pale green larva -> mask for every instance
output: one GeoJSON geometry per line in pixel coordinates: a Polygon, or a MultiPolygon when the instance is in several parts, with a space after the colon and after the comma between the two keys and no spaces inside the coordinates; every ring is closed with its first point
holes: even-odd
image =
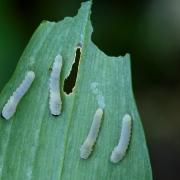
{"type": "Polygon", "coordinates": [[[103,110],[100,108],[99,107],[95,113],[91,127],[88,135],[86,139],[80,149],[80,157],[83,159],[87,159],[91,153],[93,149],[92,149],[95,143],[98,136],[99,131],[102,119],[103,114],[103,110]]]}
{"type": "Polygon", "coordinates": [[[14,114],[16,111],[17,106],[20,101],[25,94],[28,90],[30,87],[32,83],[35,78],[35,73],[32,71],[28,71],[25,77],[25,78],[20,85],[12,95],[9,99],[7,103],[5,105],[2,111],[2,116],[7,120],[11,118],[14,114]]]}
{"type": "Polygon", "coordinates": [[[60,76],[62,65],[62,57],[61,55],[57,55],[55,58],[55,60],[53,64],[52,71],[50,76],[49,89],[50,94],[49,101],[49,106],[51,114],[57,116],[61,114],[61,109],[62,103],[60,93],[60,76]]]}
{"type": "Polygon", "coordinates": [[[118,145],[116,146],[112,152],[111,156],[110,158],[111,162],[116,163],[123,159],[123,158],[125,155],[130,141],[131,135],[132,123],[132,119],[130,115],[128,114],[126,114],[123,118],[122,124],[122,128],[120,137],[118,145]]]}

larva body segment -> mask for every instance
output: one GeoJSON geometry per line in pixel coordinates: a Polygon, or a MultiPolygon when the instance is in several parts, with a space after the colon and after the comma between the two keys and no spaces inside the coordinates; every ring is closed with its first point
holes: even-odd
{"type": "Polygon", "coordinates": [[[35,73],[32,71],[28,71],[25,77],[25,78],[20,85],[12,95],[9,99],[7,103],[5,105],[2,111],[2,116],[7,120],[11,118],[14,114],[16,111],[17,106],[20,101],[25,94],[27,92],[35,78],[35,73]]]}
{"type": "Polygon", "coordinates": [[[54,60],[52,71],[50,76],[49,89],[50,93],[49,106],[51,114],[56,116],[61,114],[61,109],[62,103],[60,95],[60,76],[62,65],[62,57],[61,55],[57,55],[55,58],[55,62],[54,60]]]}
{"type": "Polygon", "coordinates": [[[95,143],[98,136],[99,131],[102,119],[103,114],[103,110],[100,108],[99,107],[95,113],[91,127],[88,135],[86,139],[80,149],[80,157],[83,159],[87,159],[91,153],[93,149],[92,149],[95,143]]]}
{"type": "Polygon", "coordinates": [[[123,158],[125,155],[130,141],[131,135],[132,123],[132,119],[130,115],[128,114],[126,114],[123,118],[122,124],[122,128],[120,137],[118,145],[116,146],[112,152],[111,156],[110,158],[111,162],[116,163],[123,159],[123,158]]]}

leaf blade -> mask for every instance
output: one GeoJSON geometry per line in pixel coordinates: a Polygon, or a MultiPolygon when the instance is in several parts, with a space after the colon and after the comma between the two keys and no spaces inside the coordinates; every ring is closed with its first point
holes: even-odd
{"type": "Polygon", "coordinates": [[[37,77],[33,86],[19,105],[16,113],[12,119],[7,123],[4,119],[0,123],[0,140],[2,158],[0,159],[1,179],[88,179],[140,179],[152,179],[151,170],[144,135],[140,120],[136,107],[132,91],[130,65],[130,58],[127,54],[125,57],[108,57],[95,46],[91,41],[91,37],[92,29],[90,21],[90,16],[91,2],[87,2],[82,4],[77,16],[73,18],[65,18],[62,22],[56,23],[52,23],[48,22],[41,24],[23,54],[12,78],[2,92],[0,96],[0,109],[19,83],[28,69],[34,70],[37,77]],[[98,106],[97,97],[93,92],[91,88],[92,83],[98,83],[98,95],[103,96],[105,100],[105,108],[102,126],[93,152],[90,158],[86,161],[80,159],[79,153],[79,149],[87,134],[93,118],[93,114],[98,106]],[[49,70],[57,53],[61,53],[63,57],[63,64],[61,82],[61,92],[63,105],[62,110],[62,115],[58,117],[53,117],[49,112],[48,101],[49,93],[48,89],[49,77],[49,70]],[[133,127],[132,138],[127,155],[122,162],[116,165],[112,164],[109,160],[111,151],[118,141],[120,131],[122,115],[128,111],[133,117],[133,127]],[[80,64],[75,87],[72,94],[67,96],[63,91],[63,81],[68,75],[74,60],[76,49],[78,44],[82,44],[80,64]]]}

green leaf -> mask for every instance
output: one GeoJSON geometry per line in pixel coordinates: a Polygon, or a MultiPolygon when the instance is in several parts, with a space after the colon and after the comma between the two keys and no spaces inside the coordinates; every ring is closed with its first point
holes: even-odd
{"type": "Polygon", "coordinates": [[[36,73],[36,78],[28,92],[23,98],[19,104],[15,115],[8,121],[2,118],[0,120],[0,180],[27,180],[31,179],[36,180],[66,180],[70,179],[81,180],[94,180],[99,179],[114,180],[118,179],[125,180],[152,180],[151,169],[145,140],[143,130],[134,100],[131,83],[130,60],[130,56],[118,57],[109,57],[99,50],[91,41],[92,28],[90,18],[91,1],[82,4],[77,16],[73,18],[69,17],[58,23],[50,22],[43,22],[36,31],[23,54],[11,79],[0,94],[0,107],[1,109],[24,78],[25,74],[28,70],[32,70],[36,73]],[[62,114],[57,117],[51,115],[49,109],[49,86],[50,69],[54,61],[55,56],[60,53],[63,58],[63,63],[60,81],[61,86],[62,108],[62,114]],[[98,106],[98,97],[104,99],[105,105],[102,125],[93,151],[90,157],[86,160],[80,159],[80,148],[87,135],[92,122],[93,116],[98,106]],[[116,164],[111,163],[109,159],[114,146],[117,145],[121,128],[122,118],[126,112],[131,114],[133,118],[132,136],[128,150],[126,155],[122,161],[116,164]],[[64,81],[70,73],[74,61],[77,48],[81,45],[81,54],[76,83],[72,93],[68,95],[63,91],[64,81]],[[92,85],[97,85],[97,91],[93,93],[92,85]]]}

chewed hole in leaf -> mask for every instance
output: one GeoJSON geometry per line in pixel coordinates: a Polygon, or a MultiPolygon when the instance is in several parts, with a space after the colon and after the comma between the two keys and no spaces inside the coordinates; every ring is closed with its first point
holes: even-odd
{"type": "Polygon", "coordinates": [[[76,49],[75,60],[73,65],[72,66],[69,76],[65,79],[64,84],[64,85],[63,89],[66,94],[70,94],[73,90],[73,89],[75,86],[77,76],[79,63],[81,55],[81,50],[80,46],[76,46],[79,48],[76,49]]]}

